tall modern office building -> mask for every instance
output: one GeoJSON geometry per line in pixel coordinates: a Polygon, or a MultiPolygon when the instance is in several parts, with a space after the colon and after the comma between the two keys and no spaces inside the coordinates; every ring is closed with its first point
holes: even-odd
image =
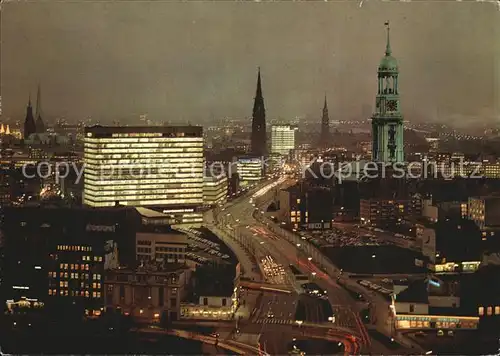
{"type": "Polygon", "coordinates": [[[267,143],[266,124],[266,120],[264,100],[262,92],[261,79],[260,69],[259,67],[256,94],[254,101],[252,120],[251,145],[251,154],[258,156],[265,156],[267,153],[267,143]]]}
{"type": "Polygon", "coordinates": [[[197,209],[203,205],[204,162],[203,149],[203,127],[193,126],[131,127],[113,127],[93,126],[85,129],[84,150],[85,171],[84,176],[84,204],[95,207],[105,207],[121,205],[152,208],[170,216],[173,224],[196,222],[201,219],[201,213],[197,213],[197,209]]]}
{"type": "Polygon", "coordinates": [[[324,148],[328,146],[329,144],[330,139],[329,122],[329,117],[327,101],[326,95],[325,95],[323,111],[321,123],[320,140],[320,147],[324,148]]]}
{"type": "Polygon", "coordinates": [[[400,104],[398,80],[399,71],[397,61],[392,55],[390,43],[390,32],[389,23],[386,21],[387,31],[387,39],[385,55],[381,61],[378,70],[378,89],[376,99],[376,108],[375,112],[372,116],[372,134],[373,146],[372,150],[373,160],[379,162],[392,163],[404,161],[403,135],[403,117],[400,110],[400,104]]]}
{"type": "Polygon", "coordinates": [[[273,154],[288,155],[292,149],[295,149],[296,135],[297,127],[289,125],[273,125],[271,128],[271,151],[273,154]]]}

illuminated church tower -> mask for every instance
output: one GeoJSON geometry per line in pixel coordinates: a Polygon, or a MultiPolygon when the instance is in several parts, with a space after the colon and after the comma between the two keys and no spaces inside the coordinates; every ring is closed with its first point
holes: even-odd
{"type": "Polygon", "coordinates": [[[377,162],[392,163],[404,161],[403,135],[403,117],[400,110],[399,85],[398,78],[399,71],[397,61],[392,55],[390,44],[390,31],[389,22],[386,22],[387,32],[387,41],[385,54],[380,63],[378,70],[378,90],[376,98],[376,108],[375,112],[372,116],[372,159],[377,162]]]}

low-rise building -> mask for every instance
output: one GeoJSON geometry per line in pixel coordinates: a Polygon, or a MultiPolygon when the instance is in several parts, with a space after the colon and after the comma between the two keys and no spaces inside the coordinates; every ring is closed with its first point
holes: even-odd
{"type": "Polygon", "coordinates": [[[139,322],[158,323],[163,320],[174,321],[179,319],[181,307],[181,301],[185,298],[186,290],[190,277],[190,270],[183,265],[154,263],[150,263],[136,269],[115,269],[107,273],[104,284],[105,294],[105,308],[120,309],[126,315],[130,315],[139,322]]]}
{"type": "Polygon", "coordinates": [[[179,231],[173,229],[167,226],[163,227],[147,227],[143,226],[141,230],[136,233],[136,245],[137,261],[142,263],[153,261],[168,263],[183,264],[186,262],[186,253],[188,245],[188,239],[187,235],[179,231]]]}
{"type": "Polygon", "coordinates": [[[408,199],[394,199],[378,198],[360,199],[360,219],[362,224],[377,226],[383,226],[392,225],[410,218],[421,216],[422,212],[422,199],[418,195],[408,199]]]}
{"type": "Polygon", "coordinates": [[[299,183],[288,188],[280,190],[279,203],[280,210],[278,216],[288,225],[297,230],[312,230],[331,229],[333,217],[333,188],[313,186],[303,183],[299,183]]]}
{"type": "Polygon", "coordinates": [[[500,196],[495,195],[470,197],[468,201],[468,218],[476,223],[483,233],[483,237],[490,237],[495,235],[495,230],[500,230],[500,196]]]}
{"type": "Polygon", "coordinates": [[[204,201],[204,205],[209,206],[219,205],[222,206],[227,202],[228,188],[228,178],[224,175],[219,175],[215,176],[204,176],[204,187],[203,191],[204,201]]]}
{"type": "Polygon", "coordinates": [[[251,184],[255,183],[259,181],[263,178],[263,162],[261,157],[239,157],[237,163],[237,172],[239,176],[239,179],[242,184],[251,184]]]}

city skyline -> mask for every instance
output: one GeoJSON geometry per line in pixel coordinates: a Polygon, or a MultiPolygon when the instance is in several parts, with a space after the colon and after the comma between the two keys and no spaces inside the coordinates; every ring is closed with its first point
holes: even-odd
{"type": "Polygon", "coordinates": [[[327,92],[331,121],[360,117],[367,106],[373,113],[376,88],[376,66],[382,57],[385,42],[384,21],[391,20],[393,53],[400,60],[402,108],[406,119],[436,121],[436,117],[463,117],[465,125],[490,123],[499,111],[496,91],[500,47],[494,39],[500,28],[495,22],[499,15],[489,3],[428,3],[392,4],[379,2],[367,3],[360,8],[358,3],[261,4],[249,3],[120,3],[33,4],[29,3],[5,3],[3,9],[2,93],[4,117],[23,119],[29,94],[33,95],[39,82],[44,92],[44,118],[65,117],[79,119],[90,117],[107,124],[115,120],[131,121],[145,113],[154,121],[191,121],[225,117],[251,118],[251,107],[255,89],[255,71],[260,65],[265,86],[266,108],[269,119],[303,117],[320,119],[324,96],[327,92]],[[433,11],[432,18],[423,15],[433,11]],[[470,26],[462,26],[466,19],[470,26]]]}

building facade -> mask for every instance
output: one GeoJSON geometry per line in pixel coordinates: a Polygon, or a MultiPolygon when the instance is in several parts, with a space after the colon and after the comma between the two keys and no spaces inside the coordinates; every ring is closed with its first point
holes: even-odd
{"type": "Polygon", "coordinates": [[[403,117],[400,110],[399,85],[399,71],[397,61],[392,55],[390,43],[390,36],[389,23],[386,23],[387,29],[387,41],[385,54],[380,63],[378,70],[378,87],[376,101],[376,110],[372,117],[372,134],[373,146],[372,151],[373,157],[373,161],[393,163],[404,161],[403,138],[403,117]]]}
{"type": "Polygon", "coordinates": [[[255,183],[259,181],[263,178],[263,162],[261,157],[239,157],[237,163],[237,170],[239,178],[240,184],[245,185],[251,184],[255,183]]]}
{"type": "Polygon", "coordinates": [[[271,153],[285,156],[289,155],[291,150],[295,149],[297,127],[289,125],[273,125],[271,128],[271,153]]]}
{"type": "Polygon", "coordinates": [[[135,265],[135,229],[138,218],[134,209],[126,208],[101,209],[75,208],[16,208],[12,207],[5,211],[6,222],[3,227],[5,257],[2,262],[1,295],[6,299],[1,302],[18,303],[22,301],[36,301],[44,304],[50,313],[62,313],[64,306],[77,308],[81,311],[102,308],[104,275],[106,271],[122,265],[135,265]]]}
{"type": "Polygon", "coordinates": [[[386,226],[397,223],[409,218],[422,216],[422,201],[418,195],[409,199],[381,199],[377,198],[365,199],[360,199],[360,219],[362,224],[377,226],[386,226]]]}
{"type": "Polygon", "coordinates": [[[167,227],[155,227],[149,231],[143,227],[136,235],[136,245],[137,261],[142,264],[149,263],[153,261],[167,263],[186,264],[186,253],[188,246],[188,239],[187,235],[179,231],[173,230],[167,227]]]}
{"type": "Polygon", "coordinates": [[[228,190],[228,178],[224,175],[220,175],[216,176],[205,176],[204,181],[204,205],[211,206],[215,205],[219,205],[224,206],[227,200],[228,190]]]}
{"type": "Polygon", "coordinates": [[[483,231],[500,229],[500,196],[485,196],[481,197],[470,197],[468,201],[468,216],[470,220],[474,221],[479,228],[483,231]]]}
{"type": "Polygon", "coordinates": [[[334,197],[332,189],[324,187],[315,187],[299,184],[281,190],[279,194],[279,205],[280,209],[279,214],[282,220],[288,225],[297,230],[316,230],[331,229],[333,217],[333,203],[334,197]]]}
{"type": "Polygon", "coordinates": [[[182,266],[170,265],[159,267],[152,264],[134,270],[128,269],[120,269],[111,271],[107,273],[104,285],[105,294],[104,303],[107,308],[120,309],[125,315],[129,315],[140,322],[159,323],[163,320],[172,321],[178,320],[180,313],[180,305],[186,294],[186,287],[189,281],[190,275],[190,271],[182,266]]]}
{"type": "Polygon", "coordinates": [[[107,207],[119,205],[136,206],[144,206],[161,209],[166,213],[172,215],[176,223],[184,223],[182,216],[187,213],[192,215],[203,203],[203,179],[204,165],[202,128],[194,126],[134,127],[111,127],[93,126],[85,129],[84,152],[85,171],[84,176],[84,204],[94,207],[107,207]]]}

